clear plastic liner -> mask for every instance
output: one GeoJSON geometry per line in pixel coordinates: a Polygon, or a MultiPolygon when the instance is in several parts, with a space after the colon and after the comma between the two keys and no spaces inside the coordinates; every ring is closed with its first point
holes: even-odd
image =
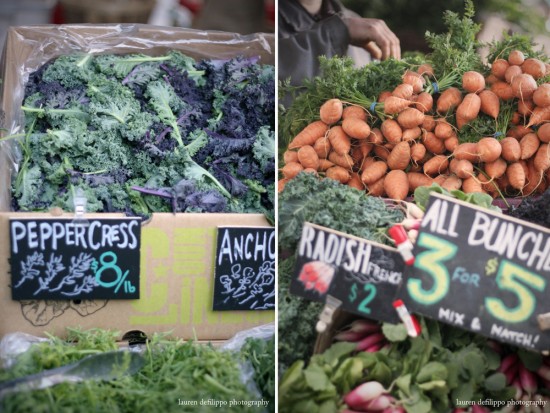
{"type": "Polygon", "coordinates": [[[227,59],[238,56],[252,57],[258,56],[263,64],[275,64],[274,38],[273,34],[259,33],[245,36],[231,33],[213,31],[201,31],[184,28],[157,26],[142,24],[75,24],[73,25],[46,25],[13,27],[9,29],[0,65],[1,70],[0,81],[0,168],[0,211],[9,211],[11,202],[10,187],[12,173],[17,172],[21,155],[16,141],[5,137],[24,135],[24,117],[21,107],[25,92],[25,86],[30,74],[52,59],[64,55],[79,53],[84,54],[129,54],[138,53],[154,56],[160,56],[172,50],[177,50],[197,60],[206,59],[227,59]]]}

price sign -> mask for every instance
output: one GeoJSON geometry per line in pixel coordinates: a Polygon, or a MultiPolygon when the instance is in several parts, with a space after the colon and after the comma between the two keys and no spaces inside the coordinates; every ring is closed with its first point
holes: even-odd
{"type": "Polygon", "coordinates": [[[273,310],[275,306],[275,260],[276,254],[275,229],[271,227],[218,227],[215,274],[213,310],[273,310]]]}
{"type": "Polygon", "coordinates": [[[101,219],[91,219],[84,224],[61,218],[59,219],[10,219],[10,258],[12,298],[16,300],[34,300],[135,299],[139,298],[140,248],[141,227],[139,218],[101,219]]]}
{"type": "Polygon", "coordinates": [[[342,301],[342,309],[369,318],[395,323],[401,322],[392,304],[402,277],[404,263],[398,251],[386,246],[310,223],[305,223],[300,241],[295,273],[290,286],[291,293],[316,301],[325,301],[328,294],[342,301]]]}
{"type": "Polygon", "coordinates": [[[545,350],[550,349],[550,332],[540,330],[536,316],[550,312],[548,280],[550,276],[550,230],[438,194],[431,194],[413,253],[416,257],[414,265],[405,271],[405,278],[400,292],[409,310],[505,342],[531,349],[545,350]]]}

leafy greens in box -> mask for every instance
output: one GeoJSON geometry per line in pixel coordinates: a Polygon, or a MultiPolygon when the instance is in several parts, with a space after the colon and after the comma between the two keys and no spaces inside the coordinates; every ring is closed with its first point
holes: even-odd
{"type": "Polygon", "coordinates": [[[176,50],[163,56],[153,57],[139,54],[123,55],[65,55],[48,62],[30,75],[26,86],[23,107],[26,135],[20,142],[22,158],[12,185],[13,209],[27,211],[43,211],[55,206],[71,211],[75,190],[84,190],[88,211],[117,212],[145,215],[155,212],[254,212],[273,216],[274,178],[274,68],[270,65],[260,65],[255,58],[238,57],[227,60],[206,59],[198,62],[176,50]]]}

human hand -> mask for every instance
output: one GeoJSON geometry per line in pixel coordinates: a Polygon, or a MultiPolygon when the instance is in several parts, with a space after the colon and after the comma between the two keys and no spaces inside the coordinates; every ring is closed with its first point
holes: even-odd
{"type": "Polygon", "coordinates": [[[396,35],[389,29],[384,21],[379,19],[350,17],[344,19],[345,24],[347,25],[352,45],[364,48],[376,59],[384,60],[390,57],[400,59],[401,55],[400,42],[396,35]]]}

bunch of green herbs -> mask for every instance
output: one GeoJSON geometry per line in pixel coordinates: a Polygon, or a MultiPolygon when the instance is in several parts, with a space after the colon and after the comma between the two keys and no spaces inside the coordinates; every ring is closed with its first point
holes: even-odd
{"type": "MultiPolygon", "coordinates": [[[[79,383],[64,383],[44,389],[10,394],[0,400],[0,411],[7,413],[31,412],[114,413],[155,411],[170,412],[219,412],[221,408],[211,402],[227,402],[222,411],[235,412],[265,411],[260,407],[248,407],[241,402],[257,401],[257,395],[251,394],[242,380],[239,364],[242,355],[226,351],[220,351],[211,346],[169,338],[167,334],[155,334],[147,344],[143,352],[146,362],[140,372],[112,381],[86,381],[79,383]],[[232,399],[242,403],[230,406],[232,399]]],[[[117,348],[117,333],[96,329],[82,332],[71,331],[67,340],[53,338],[49,341],[33,345],[30,350],[17,358],[14,367],[0,371],[0,380],[7,380],[72,362],[90,354],[117,348]]]]}

